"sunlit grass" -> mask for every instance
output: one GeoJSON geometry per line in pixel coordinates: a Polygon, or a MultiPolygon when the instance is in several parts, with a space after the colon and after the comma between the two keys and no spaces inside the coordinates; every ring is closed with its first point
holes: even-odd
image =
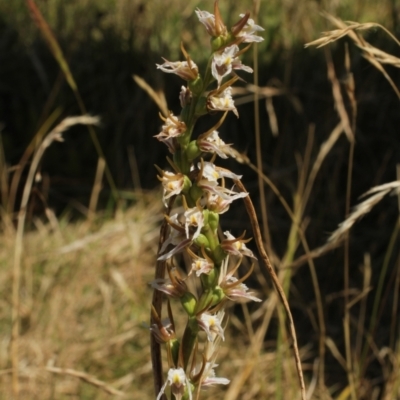
{"type": "MultiPolygon", "coordinates": [[[[107,391],[119,391],[134,399],[154,399],[149,350],[149,333],[141,322],[148,322],[151,293],[148,284],[153,277],[158,228],[162,215],[159,193],[140,193],[131,193],[134,206],[117,209],[106,216],[100,212],[87,213],[84,219],[72,222],[68,216],[57,217],[46,204],[44,217],[29,219],[23,241],[21,268],[19,362],[20,395],[22,399],[104,399],[112,397],[107,391]]],[[[304,271],[288,269],[301,264],[309,255],[297,257],[302,236],[299,226],[306,231],[309,221],[305,206],[315,185],[320,192],[331,190],[331,171],[321,170],[325,175],[313,186],[316,175],[325,159],[335,162],[334,147],[341,134],[335,127],[322,147],[311,144],[305,151],[293,147],[284,150],[297,153],[298,180],[289,183],[292,197],[281,194],[294,209],[287,214],[292,223],[289,237],[271,239],[285,241],[287,246],[281,258],[274,254],[274,264],[279,268],[297,312],[311,320],[313,332],[299,332],[311,346],[300,348],[310,398],[348,400],[357,389],[360,399],[377,399],[394,400],[400,391],[400,353],[397,322],[400,274],[390,259],[397,257],[398,223],[394,222],[392,241],[386,245],[382,271],[390,273],[390,281],[383,286],[384,273],[378,290],[394,294],[375,299],[373,315],[385,305],[391,308],[392,320],[380,329],[390,340],[380,349],[374,342],[375,327],[369,329],[367,320],[372,310],[369,292],[377,285],[371,278],[371,266],[368,254],[374,243],[361,248],[355,237],[355,251],[366,253],[357,281],[352,281],[348,293],[353,348],[347,354],[342,345],[322,335],[315,308],[328,307],[334,296],[340,299],[339,308],[343,305],[343,293],[322,293],[322,301],[316,297],[309,305],[301,303],[303,293],[297,293],[292,278],[304,271]],[[324,366],[331,381],[324,390],[315,385],[320,368],[317,340],[323,344],[330,361],[334,360],[343,371],[343,377],[332,383],[328,363],[324,366]],[[366,375],[364,369],[374,362],[379,364],[379,372],[366,375]],[[345,381],[349,362],[354,368],[352,385],[345,381]],[[365,360],[359,355],[362,349],[369,354],[365,360]],[[359,312],[352,311],[360,304],[359,312]]],[[[184,6],[176,0],[162,2],[133,0],[65,2],[60,0],[37,3],[66,53],[74,50],[87,35],[95,41],[103,41],[107,30],[116,31],[121,48],[127,51],[138,49],[179,59],[179,36],[189,51],[206,44],[201,25],[197,26],[193,12],[195,8],[210,9],[211,1],[187,1],[184,6]]],[[[245,306],[231,314],[232,329],[220,352],[220,374],[233,380],[227,392],[210,392],[210,398],[243,399],[275,398],[294,399],[298,396],[296,377],[288,339],[284,332],[284,319],[280,320],[283,333],[277,349],[276,334],[277,297],[258,268],[257,277],[265,303],[257,310],[245,306]]],[[[261,62],[319,37],[319,32],[332,29],[318,13],[323,9],[344,20],[380,23],[391,29],[391,8],[373,1],[321,2],[283,2],[262,0],[258,20],[266,29],[265,42],[259,46],[261,62]]],[[[10,346],[13,259],[16,240],[15,213],[3,209],[0,250],[0,398],[8,400],[12,392],[10,346]]],[[[22,0],[0,0],[0,10],[27,45],[37,39],[38,33],[22,0]]],[[[229,20],[236,20],[239,12],[253,7],[253,1],[220,1],[221,11],[229,20]]],[[[332,330],[342,330],[341,320],[330,320],[329,314],[324,315],[332,330]]],[[[312,198],[312,207],[320,207],[320,215],[326,216],[325,205],[312,198]]],[[[336,259],[323,268],[338,267],[337,274],[344,275],[336,259]]],[[[319,249],[309,249],[314,257],[329,249],[323,246],[319,249]]],[[[323,231],[311,232],[315,236],[328,237],[324,225],[323,231]]],[[[328,110],[335,115],[340,102],[335,98],[336,109],[328,110]]],[[[2,175],[2,191],[9,181],[2,175]]],[[[190,52],[194,59],[201,59],[203,55],[190,52]]],[[[317,278],[324,275],[321,267],[316,273],[317,278]]],[[[311,293],[317,292],[315,286],[306,289],[311,293]]],[[[268,177],[264,177],[267,186],[272,187],[268,177]]],[[[253,171],[258,169],[247,160],[253,171]]],[[[278,123],[285,118],[277,115],[278,123]]],[[[9,166],[1,165],[3,172],[9,166]]]]}
{"type": "MultiPolygon", "coordinates": [[[[58,376],[46,371],[46,367],[60,366],[87,373],[112,384],[119,390],[140,386],[143,379],[150,381],[151,369],[149,361],[148,330],[141,324],[148,319],[148,304],[151,295],[147,284],[153,274],[154,248],[160,211],[158,202],[153,193],[143,197],[134,208],[117,212],[113,220],[102,220],[99,214],[92,224],[85,221],[73,223],[65,221],[35,219],[33,229],[24,236],[24,248],[20,312],[21,324],[19,345],[21,398],[51,398],[51,392],[57,393],[56,399],[73,398],[108,398],[101,390],[68,375],[58,376]]],[[[0,396],[5,399],[12,398],[9,366],[8,348],[11,292],[11,268],[13,256],[13,230],[9,227],[0,252],[0,283],[3,301],[0,313],[1,329],[0,396]]],[[[150,382],[148,387],[142,386],[142,393],[150,398],[152,388],[150,382]]]]}

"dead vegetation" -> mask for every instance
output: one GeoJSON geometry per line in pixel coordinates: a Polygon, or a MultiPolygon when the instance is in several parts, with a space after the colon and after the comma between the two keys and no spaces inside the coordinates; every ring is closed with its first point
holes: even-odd
{"type": "MultiPolygon", "coordinates": [[[[149,349],[149,333],[143,322],[148,323],[151,294],[147,284],[152,279],[159,225],[162,215],[159,193],[133,193],[134,205],[128,208],[118,207],[111,219],[96,211],[97,199],[102,186],[104,167],[100,160],[86,219],[71,221],[68,216],[58,217],[46,204],[44,216],[15,224],[16,219],[9,207],[4,206],[4,198],[16,197],[9,185],[9,174],[16,172],[2,161],[1,179],[3,207],[0,254],[0,399],[9,400],[18,390],[20,399],[104,399],[115,398],[154,399],[149,349]]],[[[357,146],[357,116],[362,104],[357,104],[351,65],[345,66],[347,80],[339,80],[328,51],[327,56],[328,74],[338,122],[318,149],[314,143],[313,131],[310,127],[304,154],[298,157],[298,181],[294,183],[293,198],[288,199],[260,167],[255,165],[242,153],[236,158],[253,169],[281,202],[291,222],[285,254],[278,256],[274,250],[274,238],[270,239],[272,261],[287,293],[296,299],[293,303],[310,319],[318,344],[303,345],[299,350],[307,380],[307,398],[312,399],[375,399],[392,400],[400,397],[400,348],[398,324],[400,281],[398,242],[400,223],[397,219],[389,229],[391,233],[374,281],[369,247],[364,247],[359,281],[349,280],[350,256],[345,250],[345,259],[338,274],[343,276],[343,290],[328,294],[321,292],[319,279],[322,273],[312,262],[339,246],[351,246],[349,235],[360,219],[381,206],[383,199],[398,190],[399,180],[378,185],[371,182],[368,199],[361,198],[358,206],[350,202],[351,179],[347,178],[346,213],[341,226],[332,236],[332,241],[311,249],[307,244],[308,224],[307,206],[323,166],[343,133],[349,145],[349,171],[352,171],[352,145],[357,146]],[[308,264],[314,299],[312,304],[302,304],[293,279],[303,264],[308,264]],[[329,375],[327,359],[334,359],[347,378],[328,384],[324,379],[329,375]],[[327,309],[338,297],[345,306],[339,322],[331,320],[327,309]],[[339,325],[343,340],[335,342],[325,324],[339,325]],[[390,318],[381,326],[380,317],[384,308],[389,309],[390,318]],[[371,374],[366,372],[372,364],[378,364],[371,374]],[[380,334],[385,337],[383,346],[376,338],[380,334]]],[[[261,271],[256,270],[264,302],[258,310],[243,307],[231,314],[232,330],[219,356],[221,363],[221,375],[231,377],[231,384],[226,392],[210,392],[210,396],[232,400],[238,398],[246,400],[264,398],[298,399],[299,395],[285,319],[276,296],[261,271]],[[271,341],[270,329],[278,332],[271,341]]],[[[364,57],[383,74],[399,97],[398,87],[385,68],[388,64],[398,69],[398,58],[368,43],[360,32],[381,26],[374,24],[346,23],[334,17],[327,18],[337,28],[309,45],[326,45],[348,35],[364,57]]],[[[254,97],[254,93],[264,98],[272,133],[280,136],[279,121],[272,98],[286,95],[295,107],[301,107],[300,100],[285,87],[264,87],[249,85],[241,90],[243,104],[254,97]]],[[[26,211],[24,202],[19,215],[26,211]]],[[[263,225],[268,234],[268,220],[263,225]]],[[[303,339],[309,332],[300,332],[303,339]]],[[[396,208],[396,200],[389,206],[396,208]]]]}

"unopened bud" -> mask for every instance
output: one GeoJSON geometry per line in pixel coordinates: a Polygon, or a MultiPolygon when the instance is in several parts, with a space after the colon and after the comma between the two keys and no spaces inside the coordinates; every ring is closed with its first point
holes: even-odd
{"type": "Polygon", "coordinates": [[[219,221],[219,214],[215,212],[211,211],[209,211],[209,213],[208,222],[211,228],[214,232],[218,229],[219,221]]]}
{"type": "Polygon", "coordinates": [[[218,265],[219,264],[226,258],[226,254],[227,254],[220,244],[213,250],[212,255],[212,256],[214,263],[218,265]]]}
{"type": "Polygon", "coordinates": [[[190,189],[190,195],[193,201],[195,202],[200,198],[202,197],[204,193],[202,189],[195,184],[194,183],[190,189]]]}
{"type": "Polygon", "coordinates": [[[190,142],[186,149],[186,155],[189,162],[191,162],[201,155],[201,150],[200,150],[196,140],[194,140],[190,142]]]}
{"type": "Polygon", "coordinates": [[[205,289],[209,288],[210,289],[215,288],[218,277],[218,274],[215,268],[212,268],[208,274],[202,274],[201,276],[201,280],[205,289]]]}
{"type": "Polygon", "coordinates": [[[193,80],[188,82],[188,86],[191,91],[195,96],[199,96],[202,93],[203,89],[203,82],[200,76],[197,76],[196,79],[193,80]]]}
{"type": "Polygon", "coordinates": [[[213,306],[217,305],[226,297],[224,291],[218,286],[217,286],[213,289],[212,294],[212,301],[211,306],[213,306]]]}
{"type": "Polygon", "coordinates": [[[184,309],[187,313],[189,316],[193,316],[195,312],[197,301],[195,297],[192,293],[188,292],[186,292],[181,298],[181,303],[184,309]]]}
{"type": "Polygon", "coordinates": [[[226,45],[226,41],[224,37],[219,36],[211,39],[211,46],[212,52],[218,51],[219,49],[225,45],[226,45]]]}
{"type": "Polygon", "coordinates": [[[209,248],[210,246],[209,242],[206,236],[202,234],[199,234],[194,241],[195,244],[200,247],[209,248]]]}

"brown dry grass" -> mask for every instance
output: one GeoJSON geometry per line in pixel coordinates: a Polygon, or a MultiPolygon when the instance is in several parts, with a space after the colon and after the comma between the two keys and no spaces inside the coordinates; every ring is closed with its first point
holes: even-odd
{"type": "MultiPolygon", "coordinates": [[[[108,398],[107,391],[126,391],[137,398],[151,397],[152,385],[142,387],[141,382],[149,380],[151,375],[147,329],[142,326],[142,321],[147,321],[150,293],[146,283],[151,279],[158,222],[161,214],[158,199],[153,195],[141,198],[135,207],[125,211],[117,212],[114,219],[102,222],[100,214],[91,224],[86,221],[70,223],[66,220],[34,221],[36,227],[24,236],[20,304],[19,368],[20,399],[108,398]],[[96,378],[108,385],[96,382],[96,378]],[[141,394],[136,390],[141,386],[141,394]]],[[[11,372],[9,355],[10,333],[11,275],[15,232],[9,227],[3,237],[0,253],[0,288],[2,295],[0,314],[1,325],[0,332],[0,399],[11,399],[11,372]]]]}
{"type": "MultiPolygon", "coordinates": [[[[20,399],[102,399],[114,398],[154,399],[149,350],[149,333],[141,324],[148,321],[151,292],[146,284],[152,279],[159,222],[162,214],[159,193],[137,194],[135,206],[118,210],[112,219],[94,213],[104,167],[99,159],[98,177],[90,204],[88,219],[72,223],[66,218],[57,219],[50,209],[46,209],[47,220],[35,219],[31,228],[21,239],[22,248],[18,314],[19,323],[17,367],[20,399]]],[[[273,317],[278,314],[282,327],[285,321],[279,312],[277,297],[258,268],[256,275],[266,301],[256,310],[242,306],[243,320],[231,313],[232,326],[220,353],[221,366],[217,372],[232,379],[231,387],[212,390],[204,398],[245,399],[273,398],[299,399],[296,374],[290,350],[290,343],[283,327],[277,342],[268,343],[264,341],[273,317]]],[[[304,233],[307,223],[304,211],[321,165],[343,131],[351,142],[355,131],[352,125],[353,116],[344,107],[338,80],[330,68],[329,75],[340,122],[320,148],[316,158],[311,158],[312,138],[299,165],[299,181],[292,210],[270,180],[258,170],[262,181],[270,185],[283,203],[292,221],[287,250],[281,259],[274,255],[274,262],[288,291],[293,273],[289,267],[309,261],[311,274],[316,274],[311,260],[332,248],[332,243],[313,250],[308,249],[304,233]],[[306,254],[295,260],[296,249],[301,241],[306,254]]],[[[313,322],[317,333],[320,328],[320,359],[303,347],[301,354],[303,360],[316,360],[302,365],[309,377],[307,398],[331,399],[333,391],[337,400],[354,398],[357,389],[361,398],[378,398],[380,389],[359,372],[363,369],[361,351],[341,353],[336,343],[323,332],[324,314],[313,322]],[[323,377],[325,350],[330,352],[348,374],[349,382],[340,392],[336,387],[316,387],[317,378],[323,377]]],[[[393,312],[390,347],[376,348],[371,331],[363,324],[367,310],[366,299],[371,288],[371,268],[366,255],[362,271],[364,279],[360,289],[345,287],[347,311],[360,301],[362,306],[356,328],[350,325],[359,351],[362,346],[372,349],[373,357],[381,364],[385,380],[381,389],[381,399],[390,400],[400,397],[400,349],[398,339],[395,335],[400,272],[394,274],[397,291],[392,302],[393,312]]],[[[4,212],[0,251],[0,399],[12,399],[12,361],[10,356],[12,299],[12,267],[17,237],[10,215],[4,212]]],[[[370,28],[371,24],[345,26],[341,20],[331,19],[341,29],[327,36],[326,43],[348,33],[366,57],[384,74],[383,64],[388,63],[398,67],[398,60],[366,43],[358,34],[359,30],[370,28]]],[[[247,90],[265,95],[273,133],[279,134],[271,97],[285,92],[250,85],[247,90]]],[[[378,193],[365,201],[345,223],[346,232],[358,217],[369,212],[387,192],[378,193]]],[[[317,306],[322,306],[316,278],[314,288],[317,306]]],[[[374,304],[382,304],[379,296],[374,304]]],[[[351,97],[351,91],[342,91],[351,97]]],[[[254,169],[258,169],[242,157],[254,169]]],[[[310,310],[310,318],[316,318],[310,310]]],[[[328,59],[328,68],[333,67],[328,59]]]]}
{"type": "MultiPolygon", "coordinates": [[[[19,368],[20,399],[106,399],[113,398],[154,399],[149,349],[149,332],[142,322],[148,322],[151,294],[147,283],[152,280],[159,221],[162,215],[158,193],[150,193],[141,197],[136,205],[124,211],[118,211],[113,219],[105,220],[99,215],[90,221],[70,222],[66,219],[58,221],[53,214],[48,221],[34,219],[34,227],[23,237],[23,252],[21,276],[19,356],[19,368]]],[[[221,362],[220,374],[231,378],[234,383],[224,399],[233,399],[244,390],[248,399],[272,395],[276,389],[273,382],[265,382],[265,376],[273,377],[276,354],[263,351],[263,339],[276,304],[276,298],[273,294],[255,315],[246,310],[247,319],[244,323],[232,315],[233,329],[219,355],[221,362]],[[245,367],[250,371],[243,381],[245,367]],[[260,327],[253,331],[252,325],[260,327]]],[[[9,354],[10,335],[12,263],[15,233],[9,226],[0,247],[0,289],[3,294],[0,311],[0,399],[12,399],[12,372],[9,354]]],[[[296,398],[297,385],[295,369],[289,356],[285,363],[288,385],[286,393],[290,398],[296,398]]],[[[215,395],[224,396],[222,391],[209,391],[215,395]]]]}

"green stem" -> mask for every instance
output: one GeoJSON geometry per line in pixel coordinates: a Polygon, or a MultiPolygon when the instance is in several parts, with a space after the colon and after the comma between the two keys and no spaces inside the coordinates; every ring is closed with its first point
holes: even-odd
{"type": "Polygon", "coordinates": [[[198,323],[196,317],[194,316],[189,318],[182,340],[182,347],[183,361],[184,365],[183,368],[185,371],[187,367],[197,339],[197,335],[199,331],[198,323]]]}

